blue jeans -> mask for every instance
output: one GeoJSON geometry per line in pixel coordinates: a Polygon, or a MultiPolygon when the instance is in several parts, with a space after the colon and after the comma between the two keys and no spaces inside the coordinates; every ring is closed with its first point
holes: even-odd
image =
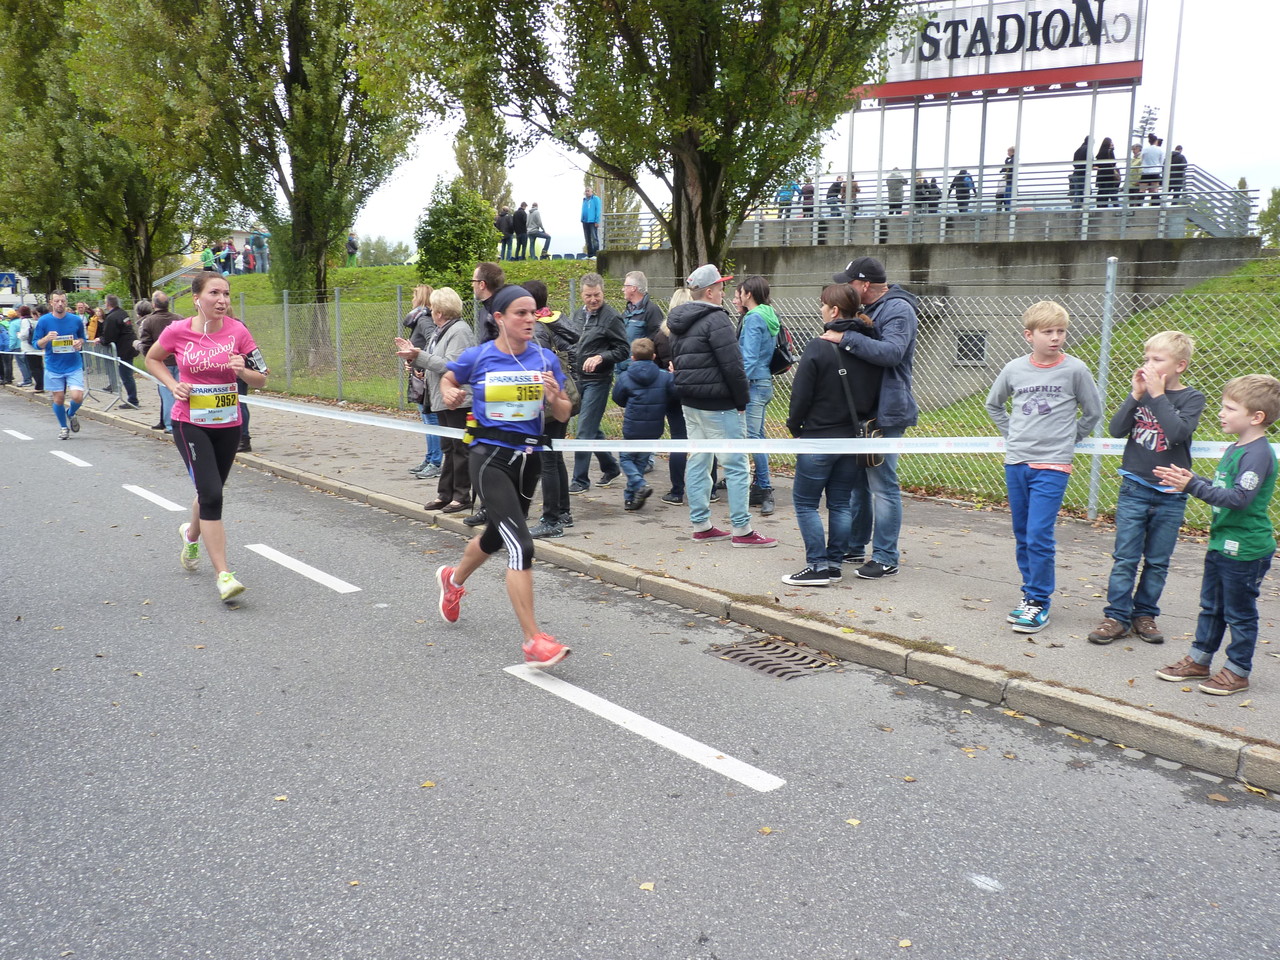
{"type": "MultiPolygon", "coordinates": [[[[774,392],[773,382],[770,378],[763,380],[750,380],[749,385],[749,400],[745,410],[747,437],[753,439],[764,439],[764,426],[766,410],[774,392]]],[[[757,486],[765,490],[772,490],[769,468],[768,455],[764,453],[751,454],[754,471],[754,481],[757,486]]]]}
{"type": "MultiPolygon", "coordinates": [[[[157,388],[161,404],[161,419],[167,432],[172,430],[172,424],[171,413],[175,398],[170,390],[162,384],[157,383],[157,388]]],[[[177,365],[166,364],[168,371],[176,380],[179,376],[177,365]]]]}
{"type": "Polygon", "coordinates": [[[826,454],[801,454],[797,456],[793,486],[793,502],[796,520],[805,546],[806,563],[816,569],[838,569],[850,547],[849,536],[852,520],[851,497],[859,471],[856,457],[852,455],[826,454]],[[829,534],[825,535],[818,508],[824,492],[827,497],[829,534]]]}
{"type": "Polygon", "coordinates": [[[850,498],[849,553],[861,553],[865,555],[865,548],[872,538],[874,514],[867,469],[858,466],[850,498]]]}
{"type": "Polygon", "coordinates": [[[1056,544],[1055,525],[1070,474],[1054,469],[1033,469],[1025,463],[1005,465],[1009,504],[1016,543],[1016,560],[1022,577],[1022,597],[1047,607],[1056,586],[1055,573],[1056,544]]]}
{"type": "Polygon", "coordinates": [[[500,260],[505,261],[511,260],[514,240],[513,236],[504,236],[501,241],[500,248],[500,260]]]}
{"type": "Polygon", "coordinates": [[[587,258],[594,258],[597,254],[600,248],[599,241],[599,225],[595,223],[582,222],[587,258]]]}
{"type": "MultiPolygon", "coordinates": [[[[902,517],[901,494],[897,473],[898,454],[884,454],[882,465],[863,468],[866,474],[875,526],[872,535],[872,559],[886,566],[897,566],[899,562],[899,550],[898,546],[902,517]]],[[[884,438],[895,439],[903,436],[904,428],[886,428],[881,431],[884,438]]]]}
{"type": "Polygon", "coordinates": [[[1187,495],[1179,493],[1163,493],[1126,477],[1120,489],[1115,512],[1116,531],[1113,560],[1104,615],[1128,626],[1137,616],[1159,617],[1159,601],[1166,581],[1171,558],[1184,516],[1187,495]],[[1138,563],[1142,560],[1142,573],[1138,577],[1138,563]]]}
{"type": "Polygon", "coordinates": [[[1208,667],[1221,646],[1227,626],[1231,627],[1231,641],[1226,650],[1227,664],[1232,672],[1242,677],[1249,677],[1258,633],[1257,601],[1261,584],[1271,566],[1273,556],[1251,561],[1235,560],[1211,549],[1205,556],[1200,602],[1201,607],[1190,655],[1195,662],[1208,667]]]}
{"type": "Polygon", "coordinates": [[[625,499],[631,499],[643,488],[647,486],[644,476],[644,470],[647,465],[652,454],[646,452],[628,451],[621,454],[620,459],[620,466],[627,479],[624,495],[625,499]]]}
{"type": "MultiPolygon", "coordinates": [[[[426,459],[428,463],[440,466],[444,460],[439,435],[426,434],[426,459]]],[[[422,410],[421,417],[423,423],[430,426],[439,426],[439,420],[437,414],[422,410]]]]}
{"type": "MultiPolygon", "coordinates": [[[[601,440],[605,437],[599,427],[612,389],[612,375],[606,380],[583,380],[579,382],[581,401],[577,425],[576,438],[586,440],[601,440]]],[[[591,457],[590,452],[577,452],[574,456],[574,466],[573,481],[586,485],[590,484],[588,473],[591,457]]],[[[600,468],[604,474],[617,474],[620,469],[619,463],[612,454],[606,451],[600,451],[596,455],[600,468]]]]}
{"type": "MultiPolygon", "coordinates": [[[[697,532],[711,528],[710,512],[711,470],[717,456],[725,474],[733,535],[744,536],[753,530],[748,506],[749,490],[748,458],[746,454],[719,454],[699,452],[688,455],[685,491],[692,525],[697,532]]],[[[721,411],[705,410],[683,406],[688,439],[745,439],[745,417],[736,410],[721,411]]]]}

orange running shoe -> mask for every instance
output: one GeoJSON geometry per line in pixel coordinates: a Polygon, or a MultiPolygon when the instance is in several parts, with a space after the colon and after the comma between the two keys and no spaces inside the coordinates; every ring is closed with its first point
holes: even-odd
{"type": "Polygon", "coordinates": [[[465,596],[466,592],[464,588],[453,584],[452,577],[455,568],[448,566],[440,566],[436,572],[436,576],[441,590],[439,609],[442,617],[446,622],[455,623],[459,620],[461,599],[465,596]]]}
{"type": "Polygon", "coordinates": [[[526,662],[531,666],[538,668],[545,668],[555,665],[567,657],[571,651],[568,646],[556,642],[554,638],[544,633],[539,633],[522,645],[526,662]]]}

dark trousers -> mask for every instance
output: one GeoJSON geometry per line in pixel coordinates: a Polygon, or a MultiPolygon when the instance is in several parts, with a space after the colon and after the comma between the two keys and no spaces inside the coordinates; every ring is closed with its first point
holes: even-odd
{"type": "MultiPolygon", "coordinates": [[[[683,496],[685,491],[685,474],[688,458],[688,454],[684,452],[672,452],[669,457],[669,473],[672,493],[683,496]]],[[[678,403],[668,405],[667,416],[667,422],[671,439],[689,439],[682,405],[678,403]]]]}
{"type": "Polygon", "coordinates": [[[6,353],[0,355],[0,382],[5,383],[13,382],[13,355],[6,353]]]}
{"type": "MultiPolygon", "coordinates": [[[[251,440],[249,423],[250,421],[250,414],[249,405],[241,403],[241,437],[245,440],[251,440]]],[[[237,393],[242,396],[248,395],[249,391],[248,385],[242,380],[237,379],[237,393]]]]}
{"type": "MultiPolygon", "coordinates": [[[[541,480],[543,495],[542,519],[552,523],[558,523],[560,517],[571,512],[570,501],[568,490],[569,478],[563,453],[552,450],[542,452],[541,480]]],[[[547,434],[553,439],[562,439],[566,436],[568,423],[550,419],[547,423],[547,434]]]]}
{"type": "MultiPolygon", "coordinates": [[[[447,502],[456,501],[469,504],[471,500],[471,487],[468,446],[460,439],[441,437],[440,441],[443,457],[437,492],[438,498],[447,502]]],[[[455,428],[465,428],[468,409],[450,410],[446,409],[435,412],[441,426],[455,428]]]]}
{"type": "Polygon", "coordinates": [[[44,359],[42,354],[25,354],[24,357],[30,371],[31,377],[34,381],[34,389],[38,391],[44,391],[44,359]]]}

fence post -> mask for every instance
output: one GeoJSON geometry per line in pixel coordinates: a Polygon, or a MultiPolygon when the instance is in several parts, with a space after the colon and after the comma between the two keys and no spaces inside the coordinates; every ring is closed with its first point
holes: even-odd
{"type": "MultiPolygon", "coordinates": [[[[1107,258],[1102,317],[1102,327],[1097,378],[1097,385],[1103,408],[1103,415],[1094,429],[1093,435],[1100,438],[1103,434],[1103,423],[1106,417],[1111,337],[1114,320],[1114,305],[1116,289],[1118,257],[1107,258]]],[[[1093,455],[1091,459],[1087,514],[1090,520],[1097,519],[1101,466],[1101,456],[1093,455]]]]}
{"type": "Polygon", "coordinates": [[[335,351],[337,386],[337,398],[340,402],[343,398],[343,375],[342,352],[342,326],[340,288],[334,288],[335,326],[335,351]]]}
{"type": "MultiPolygon", "coordinates": [[[[404,410],[406,406],[406,399],[405,365],[402,361],[397,364],[398,380],[398,388],[397,409],[404,410]]],[[[396,285],[396,315],[394,319],[393,337],[400,337],[400,320],[404,316],[403,305],[403,287],[400,283],[396,285]]]]}
{"type": "Polygon", "coordinates": [[[292,393],[292,355],[290,343],[290,325],[289,290],[283,290],[283,311],[284,333],[285,366],[286,376],[286,392],[292,393]]]}

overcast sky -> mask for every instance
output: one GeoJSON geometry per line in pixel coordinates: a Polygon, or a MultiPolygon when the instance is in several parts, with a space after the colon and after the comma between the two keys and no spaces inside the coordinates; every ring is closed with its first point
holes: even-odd
{"type": "MultiPolygon", "coordinates": [[[[1280,133],[1274,120],[1276,97],[1276,41],[1280,33],[1280,3],[1272,0],[1186,0],[1176,102],[1172,100],[1179,0],[1149,0],[1143,81],[1137,92],[1137,113],[1147,104],[1159,109],[1156,132],[1165,137],[1167,149],[1180,142],[1189,160],[1232,187],[1242,175],[1265,203],[1272,187],[1280,186],[1280,133]]],[[[452,147],[456,123],[432,129],[419,138],[415,153],[371,199],[357,219],[357,233],[411,243],[414,229],[437,178],[457,176],[452,147]]],[[[514,163],[509,173],[516,203],[539,201],[554,252],[576,252],[583,247],[579,218],[585,160],[544,143],[514,163]]],[[[1090,97],[1078,96],[1029,100],[1024,107],[1021,162],[1067,161],[1089,130],[1090,97]]],[[[980,106],[951,108],[950,168],[978,166],[980,106]]],[[[873,108],[859,114],[854,121],[854,170],[865,188],[874,177],[879,147],[879,112],[873,108]]],[[[1113,137],[1119,157],[1129,124],[1130,96],[1126,93],[1105,93],[1098,98],[1095,138],[1113,137]]],[[[946,107],[936,106],[920,110],[919,166],[943,165],[946,130],[946,107]]],[[[888,111],[884,151],[884,169],[911,165],[912,110],[888,111]]],[[[994,104],[989,108],[985,162],[998,165],[1015,136],[1016,104],[994,104]]],[[[823,152],[824,168],[836,174],[848,166],[848,115],[836,124],[823,152]]]]}

